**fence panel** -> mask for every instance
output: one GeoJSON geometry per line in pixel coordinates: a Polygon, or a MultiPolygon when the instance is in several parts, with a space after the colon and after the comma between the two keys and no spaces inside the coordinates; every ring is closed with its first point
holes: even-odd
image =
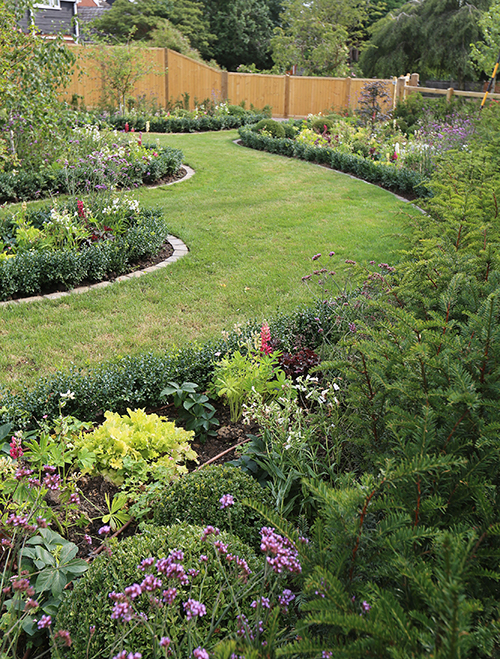
{"type": "MultiPolygon", "coordinates": [[[[69,101],[75,93],[82,98],[84,104],[89,107],[94,107],[98,106],[102,96],[103,84],[99,52],[101,48],[107,50],[114,47],[102,46],[87,46],[69,45],[77,60],[71,81],[64,93],[64,98],[69,101]]],[[[166,103],[165,64],[164,48],[137,48],[132,50],[138,65],[145,73],[136,83],[131,95],[135,97],[144,97],[150,100],[154,100],[160,105],[164,107],[166,103]]]]}
{"type": "MultiPolygon", "coordinates": [[[[136,48],[133,56],[143,58],[143,67],[148,73],[137,81],[131,96],[154,100],[164,108],[170,102],[180,101],[187,93],[192,108],[196,99],[199,103],[208,98],[215,102],[228,99],[235,105],[244,101],[247,107],[263,108],[266,104],[270,106],[275,117],[301,117],[329,110],[340,112],[348,108],[356,110],[363,86],[374,79],[340,78],[330,78],[233,73],[218,70],[173,51],[159,48],[136,48]]],[[[68,101],[76,93],[88,107],[96,107],[101,100],[103,83],[98,55],[99,46],[77,46],[70,46],[77,57],[78,68],[63,96],[68,101]]],[[[391,99],[387,106],[392,107],[395,88],[392,80],[384,80],[391,99]]]]}
{"type": "Polygon", "coordinates": [[[167,63],[168,69],[167,92],[169,101],[181,100],[183,94],[188,94],[190,99],[190,106],[193,107],[193,103],[195,99],[200,102],[206,99],[210,99],[218,103],[222,98],[222,72],[202,63],[197,62],[172,50],[168,50],[168,59],[167,63]]]}
{"type": "Polygon", "coordinates": [[[323,111],[331,109],[337,112],[346,107],[347,97],[347,83],[346,79],[336,78],[326,78],[295,76],[290,76],[290,101],[288,115],[294,117],[302,117],[307,116],[310,112],[314,114],[323,111]]]}
{"type": "Polygon", "coordinates": [[[251,104],[261,110],[266,104],[272,107],[273,115],[279,117],[284,116],[285,90],[285,76],[239,73],[228,73],[228,81],[227,96],[231,103],[237,105],[244,101],[248,110],[251,104]]]}

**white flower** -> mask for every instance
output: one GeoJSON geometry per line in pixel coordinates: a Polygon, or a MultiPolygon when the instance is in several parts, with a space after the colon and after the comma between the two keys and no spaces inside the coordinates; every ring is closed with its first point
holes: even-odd
{"type": "Polygon", "coordinates": [[[68,391],[65,393],[60,393],[60,397],[64,399],[75,399],[75,393],[70,391],[68,388],[68,391]]]}

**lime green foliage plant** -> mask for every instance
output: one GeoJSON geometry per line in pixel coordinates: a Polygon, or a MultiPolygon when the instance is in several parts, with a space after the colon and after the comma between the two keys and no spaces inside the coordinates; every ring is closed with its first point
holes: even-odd
{"type": "Polygon", "coordinates": [[[238,350],[230,357],[223,358],[215,367],[212,388],[217,395],[226,399],[230,407],[231,421],[236,422],[241,417],[243,404],[253,390],[271,396],[277,394],[285,377],[284,373],[277,368],[278,354],[243,354],[238,350]]]}
{"type": "Polygon", "coordinates": [[[264,518],[243,506],[242,501],[248,498],[266,505],[272,505],[272,500],[268,489],[260,485],[248,474],[233,466],[223,465],[209,465],[182,477],[171,485],[157,490],[156,495],[152,502],[152,512],[154,523],[161,525],[169,525],[179,522],[185,522],[198,525],[209,522],[223,530],[230,531],[252,546],[258,546],[259,540],[258,532],[264,523],[264,518]],[[234,503],[228,511],[221,508],[220,498],[229,493],[234,497],[234,503]]]}
{"type": "Polygon", "coordinates": [[[145,482],[151,477],[168,483],[187,471],[183,463],[187,460],[196,460],[197,455],[190,446],[194,433],[175,426],[175,424],[155,414],[147,414],[141,409],[133,411],[128,408],[126,416],[110,412],[105,413],[105,422],[94,431],[79,438],[76,443],[77,449],[85,449],[95,454],[95,462],[91,471],[105,476],[118,485],[127,484],[134,475],[145,482]]]}

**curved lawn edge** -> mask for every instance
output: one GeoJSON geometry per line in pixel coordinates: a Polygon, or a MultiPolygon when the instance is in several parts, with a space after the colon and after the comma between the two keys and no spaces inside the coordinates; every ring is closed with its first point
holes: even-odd
{"type": "MultiPolygon", "coordinates": [[[[112,281],[102,281],[91,285],[78,287],[66,291],[56,292],[44,295],[39,295],[11,300],[0,301],[0,307],[13,304],[36,302],[47,300],[56,300],[74,294],[81,294],[96,289],[104,288],[113,284],[142,276],[159,270],[178,260],[187,254],[190,250],[180,238],[169,234],[167,239],[174,249],[173,254],[165,260],[159,263],[118,277],[112,281]]],[[[180,179],[167,183],[154,186],[148,186],[150,190],[172,185],[189,180],[196,173],[192,168],[185,164],[181,166],[186,170],[186,175],[180,179]]]]}
{"type": "Polygon", "coordinates": [[[261,134],[255,133],[250,129],[244,127],[239,129],[240,140],[242,145],[255,150],[264,151],[326,166],[340,173],[346,173],[355,178],[375,185],[390,192],[409,196],[408,201],[432,196],[432,192],[428,185],[428,181],[419,174],[405,168],[399,169],[381,163],[377,163],[355,154],[341,153],[333,149],[300,144],[289,138],[274,138],[261,134]]]}
{"type": "MultiPolygon", "coordinates": [[[[383,190],[392,195],[402,202],[409,203],[420,212],[427,215],[426,211],[415,204],[416,200],[412,200],[402,196],[391,190],[375,183],[373,183],[355,175],[339,170],[327,165],[312,161],[307,161],[311,165],[325,169],[328,169],[336,173],[364,183],[383,190]]],[[[232,141],[236,145],[245,148],[253,148],[244,144],[240,138],[232,141]]],[[[285,156],[284,157],[299,159],[295,156],[285,156]]],[[[274,154],[280,156],[284,154],[276,154],[274,154]]]]}

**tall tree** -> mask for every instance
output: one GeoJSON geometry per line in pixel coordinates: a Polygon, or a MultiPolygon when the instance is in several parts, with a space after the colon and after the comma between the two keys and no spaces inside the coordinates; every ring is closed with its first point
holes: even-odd
{"type": "Polygon", "coordinates": [[[483,12],[479,20],[479,25],[482,35],[483,40],[471,45],[471,60],[478,69],[490,76],[495,65],[500,49],[500,0],[494,0],[488,11],[483,12]]]}
{"type": "Polygon", "coordinates": [[[202,56],[206,57],[210,55],[210,44],[216,38],[209,31],[209,25],[203,14],[203,5],[196,0],[116,0],[113,4],[111,10],[92,23],[92,27],[123,42],[131,38],[138,40],[150,40],[155,35],[156,42],[159,34],[169,35],[168,43],[180,42],[178,34],[172,42],[173,33],[172,25],[188,40],[191,47],[199,50],[202,56]],[[169,20],[170,26],[164,23],[169,20]]]}
{"type": "Polygon", "coordinates": [[[294,65],[299,66],[306,75],[346,75],[348,71],[348,61],[349,47],[356,39],[355,34],[362,24],[367,15],[367,2],[363,0],[315,0],[305,3],[301,0],[286,0],[281,18],[282,26],[276,28],[271,42],[274,61],[282,68],[287,69],[294,65]]]}
{"type": "Polygon", "coordinates": [[[216,35],[217,39],[212,48],[212,55],[220,65],[230,70],[235,70],[241,64],[249,64],[253,63],[259,68],[268,68],[272,65],[270,41],[273,33],[273,29],[279,19],[281,5],[279,0],[202,0],[204,7],[204,13],[210,25],[210,31],[216,35]]]}
{"type": "Polygon", "coordinates": [[[417,72],[423,77],[435,76],[455,79],[461,84],[467,77],[475,78],[475,73],[470,61],[470,43],[480,40],[481,34],[479,23],[481,11],[488,8],[490,0],[478,0],[473,4],[459,0],[412,0],[396,11],[374,24],[369,46],[361,56],[361,66],[366,76],[386,77],[405,74],[410,71],[417,72]]]}

